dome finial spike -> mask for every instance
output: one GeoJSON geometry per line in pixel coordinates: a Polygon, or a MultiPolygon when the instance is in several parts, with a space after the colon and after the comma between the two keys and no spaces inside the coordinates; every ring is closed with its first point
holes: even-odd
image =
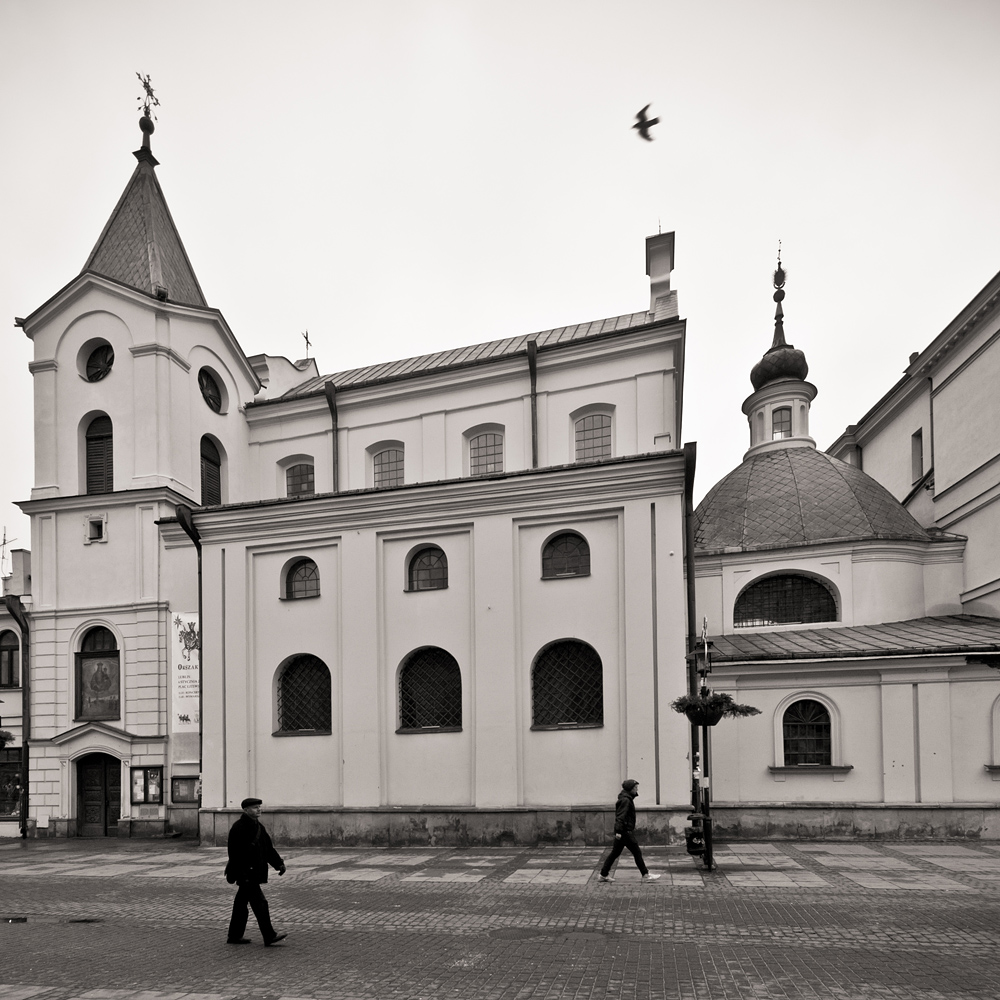
{"type": "Polygon", "coordinates": [[[784,286],[786,279],[786,274],[781,263],[781,242],[779,238],[778,245],[777,266],[773,274],[773,283],[775,290],[773,298],[776,304],[774,336],[770,350],[787,346],[784,338],[782,301],[785,295],[784,286]]]}

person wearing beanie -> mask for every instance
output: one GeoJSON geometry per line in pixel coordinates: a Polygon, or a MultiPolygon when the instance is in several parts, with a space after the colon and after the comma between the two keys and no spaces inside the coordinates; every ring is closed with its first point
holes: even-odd
{"type": "Polygon", "coordinates": [[[634,801],[638,794],[638,782],[630,778],[622,782],[622,789],[617,800],[615,810],[615,840],[611,851],[600,870],[600,882],[614,882],[614,877],[610,875],[611,867],[626,847],[633,856],[643,882],[657,880],[661,875],[650,873],[645,864],[640,847],[634,835],[636,820],[634,801]]]}
{"type": "Polygon", "coordinates": [[[286,938],[288,934],[276,932],[271,923],[268,904],[260,885],[268,881],[268,864],[282,875],[287,871],[284,862],[273,846],[271,839],[260,820],[262,799],[249,797],[240,802],[243,813],[231,827],[228,839],[228,862],[226,868],[227,881],[238,884],[239,888],[234,901],[227,939],[228,944],[248,944],[250,939],[243,937],[248,918],[248,906],[252,909],[267,947],[286,938]]]}

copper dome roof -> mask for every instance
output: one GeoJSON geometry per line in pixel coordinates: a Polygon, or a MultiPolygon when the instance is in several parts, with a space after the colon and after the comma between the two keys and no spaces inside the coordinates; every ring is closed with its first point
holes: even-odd
{"type": "Polygon", "coordinates": [[[756,453],[716,484],[697,507],[695,547],[698,554],[794,547],[832,541],[883,539],[929,541],[929,535],[885,488],[858,469],[809,447],[795,447],[756,453]]]}

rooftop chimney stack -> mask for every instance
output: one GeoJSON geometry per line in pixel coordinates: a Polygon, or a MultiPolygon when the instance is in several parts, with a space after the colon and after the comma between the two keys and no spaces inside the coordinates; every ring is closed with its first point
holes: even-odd
{"type": "Polygon", "coordinates": [[[658,321],[678,317],[677,293],[670,290],[670,278],[674,262],[674,232],[668,232],[646,238],[646,272],[650,279],[650,311],[652,321],[658,321]]]}

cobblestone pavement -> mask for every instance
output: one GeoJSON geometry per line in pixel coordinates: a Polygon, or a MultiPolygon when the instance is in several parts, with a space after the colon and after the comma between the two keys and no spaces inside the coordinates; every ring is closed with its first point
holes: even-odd
{"type": "Polygon", "coordinates": [[[705,873],[679,848],[650,848],[645,852],[650,868],[664,876],[656,883],[641,883],[630,859],[623,859],[611,885],[597,881],[601,848],[347,850],[283,849],[289,872],[266,887],[276,926],[290,935],[283,944],[265,949],[251,916],[248,947],[226,946],[225,931],[234,890],[222,878],[225,851],[178,842],[0,841],[0,1000],[227,1000],[231,998],[345,1000],[639,998],[738,1000],[768,998],[905,998],[909,1000],[1000,998],[1000,844],[738,843],[717,848],[718,871],[705,873]]]}

